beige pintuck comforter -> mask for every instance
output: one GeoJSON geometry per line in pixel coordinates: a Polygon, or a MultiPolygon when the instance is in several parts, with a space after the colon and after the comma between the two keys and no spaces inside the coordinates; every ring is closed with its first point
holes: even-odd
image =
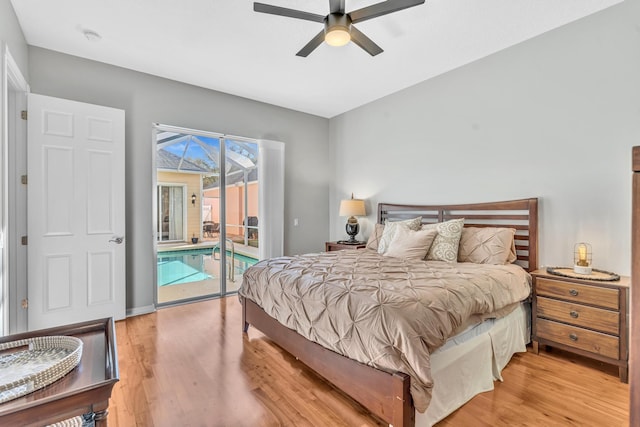
{"type": "Polygon", "coordinates": [[[383,256],[372,250],[348,250],[265,260],[248,269],[239,292],[242,297],[252,300],[264,309],[266,313],[310,340],[338,353],[383,370],[404,372],[411,376],[411,391],[416,410],[425,411],[429,403],[433,384],[430,373],[430,353],[443,344],[450,335],[473,314],[486,314],[527,298],[530,292],[530,276],[517,265],[495,265],[407,260],[383,256]]]}

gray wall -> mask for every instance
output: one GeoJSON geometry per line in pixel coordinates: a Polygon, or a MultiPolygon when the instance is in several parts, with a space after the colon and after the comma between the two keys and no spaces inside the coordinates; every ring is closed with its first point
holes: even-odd
{"type": "Polygon", "coordinates": [[[362,236],[369,236],[377,202],[454,203],[493,201],[531,197],[540,197],[540,265],[571,265],[574,242],[585,241],[592,243],[595,268],[630,274],[631,147],[640,143],[640,1],[628,1],[448,73],[341,115],[330,120],[330,154],[335,180],[331,189],[331,237],[344,237],[344,219],[337,216],[339,200],[352,192],[368,200],[369,216],[362,224],[362,236]]]}
{"type": "Polygon", "coordinates": [[[20,69],[25,79],[29,82],[28,65],[28,48],[23,33],[11,4],[9,0],[0,0],[0,41],[6,43],[13,58],[20,69]]]}
{"type": "Polygon", "coordinates": [[[593,244],[595,267],[628,274],[630,253],[630,149],[640,141],[640,60],[639,1],[629,1],[329,120],[34,47],[29,47],[29,70],[32,92],[125,109],[127,116],[127,307],[134,310],[152,304],[152,248],[150,130],[153,122],[286,142],[285,252],[289,254],[320,250],[327,237],[344,239],[344,219],[337,216],[339,200],[353,193],[368,200],[369,217],[363,221],[362,238],[367,237],[375,220],[375,206],[379,201],[423,203],[474,202],[529,197],[541,197],[540,265],[569,265],[574,242],[587,241],[593,244]],[[293,218],[300,218],[300,225],[293,228],[293,218]]]}
{"type": "Polygon", "coordinates": [[[29,59],[32,92],[52,96],[124,109],[126,113],[126,144],[127,280],[127,307],[130,314],[149,307],[153,302],[152,272],[156,261],[153,257],[152,176],[151,156],[152,150],[151,131],[153,122],[249,137],[283,141],[285,145],[285,253],[292,254],[321,250],[328,235],[329,172],[326,167],[328,160],[329,121],[325,119],[137,72],[30,46],[29,59]],[[299,218],[299,227],[293,227],[293,218],[299,218]]]}

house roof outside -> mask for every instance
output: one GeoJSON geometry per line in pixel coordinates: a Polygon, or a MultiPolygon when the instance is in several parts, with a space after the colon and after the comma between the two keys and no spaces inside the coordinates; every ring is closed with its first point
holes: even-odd
{"type": "Polygon", "coordinates": [[[197,165],[186,159],[180,157],[164,149],[158,149],[157,154],[156,163],[157,169],[161,169],[178,172],[192,172],[209,173],[209,171],[197,165]]]}
{"type": "MultiPolygon", "coordinates": [[[[244,173],[236,173],[227,175],[226,180],[226,186],[233,185],[239,183],[244,183],[244,173]]],[[[258,180],[258,172],[257,168],[253,168],[255,169],[250,170],[247,178],[247,182],[254,182],[258,180]]],[[[216,181],[202,187],[205,190],[215,188],[219,188],[219,181],[216,181]]]]}

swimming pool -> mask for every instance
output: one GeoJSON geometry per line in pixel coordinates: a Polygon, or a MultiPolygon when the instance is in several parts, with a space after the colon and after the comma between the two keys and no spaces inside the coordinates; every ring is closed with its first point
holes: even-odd
{"type": "MultiPolygon", "coordinates": [[[[212,265],[212,248],[203,248],[177,251],[158,252],[157,261],[157,283],[159,287],[205,280],[214,279],[217,277],[206,267],[212,265]]],[[[236,275],[243,274],[246,269],[258,262],[258,260],[235,252],[234,261],[234,272],[236,275]]],[[[228,260],[231,256],[231,252],[227,251],[228,260]]]]}

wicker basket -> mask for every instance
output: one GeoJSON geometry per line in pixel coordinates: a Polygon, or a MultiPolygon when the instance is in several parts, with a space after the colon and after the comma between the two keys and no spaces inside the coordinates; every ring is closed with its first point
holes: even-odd
{"type": "Polygon", "coordinates": [[[0,403],[14,399],[44,387],[58,380],[68,373],[77,366],[81,358],[83,345],[81,340],[75,337],[67,336],[43,336],[9,342],[0,344],[0,403]],[[7,350],[28,346],[26,350],[7,351],[7,350]]]}

